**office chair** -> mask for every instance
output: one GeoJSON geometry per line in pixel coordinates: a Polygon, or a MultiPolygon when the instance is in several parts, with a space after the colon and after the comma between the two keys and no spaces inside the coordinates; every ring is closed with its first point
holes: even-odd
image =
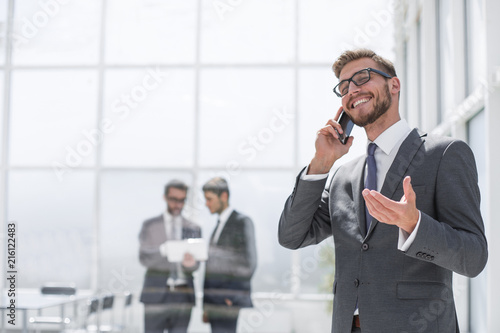
{"type": "MultiPolygon", "coordinates": [[[[123,306],[121,308],[122,316],[121,320],[117,323],[115,323],[115,315],[116,313],[113,308],[117,306],[115,301],[116,299],[114,295],[107,295],[103,297],[101,312],[104,316],[100,316],[100,323],[98,327],[100,332],[122,332],[126,330],[128,325],[127,315],[131,307],[133,298],[132,294],[129,292],[125,292],[121,298],[123,302],[123,306]],[[108,319],[107,323],[103,323],[103,318],[105,315],[108,319]]],[[[96,331],[97,327],[93,325],[90,330],[96,331]]]]}
{"type": "Polygon", "coordinates": [[[101,297],[101,306],[97,314],[97,319],[94,325],[89,325],[85,328],[90,332],[110,332],[114,331],[114,317],[113,308],[115,297],[113,294],[107,294],[101,297]],[[108,319],[105,324],[102,325],[103,315],[108,319]]]}
{"type": "Polygon", "coordinates": [[[119,324],[115,325],[113,331],[116,332],[122,332],[127,330],[128,324],[128,319],[130,316],[130,310],[132,303],[133,298],[132,293],[131,293],[127,291],[123,295],[123,304],[121,318],[122,316],[121,321],[119,324]],[[129,315],[128,317],[126,316],[129,315]]]}

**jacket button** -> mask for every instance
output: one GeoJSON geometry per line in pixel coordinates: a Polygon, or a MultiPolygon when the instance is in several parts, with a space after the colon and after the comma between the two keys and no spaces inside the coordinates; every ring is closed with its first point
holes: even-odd
{"type": "Polygon", "coordinates": [[[369,249],[369,245],[367,243],[363,243],[362,245],[362,249],[363,251],[367,251],[369,249]]]}
{"type": "Polygon", "coordinates": [[[418,257],[422,257],[423,255],[423,253],[421,252],[417,252],[416,255],[418,257]]]}
{"type": "Polygon", "coordinates": [[[354,282],[355,287],[358,287],[359,285],[359,280],[357,279],[355,279],[354,282]]]}

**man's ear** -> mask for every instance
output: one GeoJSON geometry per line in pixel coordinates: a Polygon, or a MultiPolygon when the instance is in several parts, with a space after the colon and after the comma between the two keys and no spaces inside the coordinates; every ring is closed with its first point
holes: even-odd
{"type": "Polygon", "coordinates": [[[399,78],[395,77],[394,77],[392,78],[391,79],[391,83],[390,90],[391,94],[399,94],[401,88],[400,83],[400,82],[399,78]]]}
{"type": "Polygon", "coordinates": [[[220,196],[221,202],[222,200],[225,204],[226,203],[228,202],[228,193],[226,192],[222,192],[220,196]]]}

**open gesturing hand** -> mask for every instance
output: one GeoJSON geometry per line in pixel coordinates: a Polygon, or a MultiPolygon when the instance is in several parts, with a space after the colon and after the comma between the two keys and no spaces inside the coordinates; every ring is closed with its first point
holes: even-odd
{"type": "Polygon", "coordinates": [[[416,195],[411,184],[411,179],[408,175],[403,181],[403,186],[404,194],[399,202],[391,200],[378,192],[377,191],[365,189],[362,193],[366,203],[370,215],[380,222],[397,226],[410,234],[414,230],[419,218],[419,212],[416,206],[416,195]]]}

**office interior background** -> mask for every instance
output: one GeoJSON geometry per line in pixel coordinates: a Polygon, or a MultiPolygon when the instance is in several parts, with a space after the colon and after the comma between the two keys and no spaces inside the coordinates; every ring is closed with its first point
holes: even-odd
{"type": "MultiPolygon", "coordinates": [[[[296,251],[288,251],[277,244],[277,224],[284,202],[293,188],[295,176],[313,157],[315,133],[338,109],[341,101],[331,91],[337,81],[330,67],[342,50],[365,46],[394,61],[402,84],[400,111],[412,127],[461,138],[472,146],[479,171],[483,217],[489,242],[490,258],[484,273],[472,280],[456,275],[454,290],[461,329],[465,332],[498,332],[494,319],[500,312],[500,287],[494,283],[500,278],[499,245],[492,241],[500,226],[492,222],[498,201],[500,150],[495,147],[500,119],[500,47],[498,40],[500,4],[497,0],[403,0],[399,1],[273,0],[4,0],[0,2],[0,144],[1,286],[6,288],[7,223],[17,222],[18,290],[36,291],[47,282],[74,283],[78,288],[95,294],[133,292],[131,331],[142,332],[142,304],[137,301],[145,269],[138,262],[138,233],[144,220],[164,212],[163,185],[174,177],[185,181],[190,187],[184,215],[201,225],[204,238],[209,238],[217,219],[206,210],[201,187],[211,176],[224,176],[230,181],[231,205],[250,216],[255,224],[259,264],[252,283],[255,308],[243,310],[239,325],[240,332],[329,332],[331,324],[331,282],[334,262],[332,241],[296,251]]],[[[209,332],[209,326],[201,321],[203,267],[195,274],[198,302],[191,319],[190,332],[209,332]]],[[[361,129],[354,128],[355,145],[344,161],[363,154],[366,137],[361,129]]]]}

